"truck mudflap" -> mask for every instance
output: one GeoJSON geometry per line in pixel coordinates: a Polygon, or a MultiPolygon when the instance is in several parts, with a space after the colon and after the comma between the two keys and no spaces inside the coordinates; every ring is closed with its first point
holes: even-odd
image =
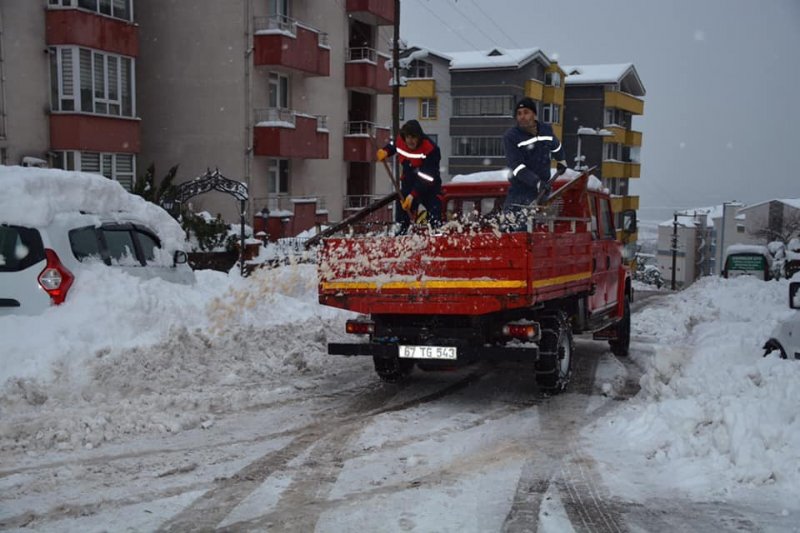
{"type": "MultiPolygon", "coordinates": [[[[483,360],[531,362],[537,361],[539,356],[539,347],[532,343],[528,343],[523,346],[491,346],[457,345],[457,358],[449,361],[459,363],[483,360]]],[[[400,357],[400,350],[398,344],[368,343],[328,343],[328,355],[361,356],[371,356],[388,359],[400,357]]],[[[429,358],[405,358],[411,361],[422,362],[445,362],[449,359],[429,358]]]]}

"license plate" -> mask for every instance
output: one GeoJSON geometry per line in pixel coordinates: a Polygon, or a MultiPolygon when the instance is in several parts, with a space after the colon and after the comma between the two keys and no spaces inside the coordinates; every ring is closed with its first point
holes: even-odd
{"type": "Polygon", "coordinates": [[[426,359],[457,360],[457,348],[450,346],[419,346],[399,345],[399,358],[426,359]]]}

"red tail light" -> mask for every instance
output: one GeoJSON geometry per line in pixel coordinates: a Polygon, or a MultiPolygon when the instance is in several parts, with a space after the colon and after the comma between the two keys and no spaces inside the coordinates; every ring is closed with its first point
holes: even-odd
{"type": "Polygon", "coordinates": [[[346,323],[346,332],[350,334],[370,334],[374,333],[374,322],[361,320],[348,320],[346,323]]]}
{"type": "Polygon", "coordinates": [[[539,336],[539,327],[537,323],[509,323],[503,326],[502,331],[503,335],[524,340],[538,340],[539,336]]]}
{"type": "Polygon", "coordinates": [[[46,260],[47,262],[43,271],[39,274],[38,279],[39,284],[49,295],[54,304],[58,305],[64,302],[68,291],[74,280],[73,274],[63,265],[55,252],[50,249],[45,249],[46,260]]]}

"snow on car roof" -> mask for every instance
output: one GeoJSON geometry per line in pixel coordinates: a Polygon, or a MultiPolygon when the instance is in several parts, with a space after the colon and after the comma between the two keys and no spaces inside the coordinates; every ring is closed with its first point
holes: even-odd
{"type": "Polygon", "coordinates": [[[12,166],[0,166],[0,185],[4,193],[0,196],[0,223],[12,224],[31,227],[43,227],[51,223],[58,214],[81,212],[112,216],[116,213],[123,212],[147,225],[156,231],[165,249],[181,249],[185,238],[184,230],[167,212],[160,207],[126,191],[120,184],[101,175],[82,172],[12,166]]]}

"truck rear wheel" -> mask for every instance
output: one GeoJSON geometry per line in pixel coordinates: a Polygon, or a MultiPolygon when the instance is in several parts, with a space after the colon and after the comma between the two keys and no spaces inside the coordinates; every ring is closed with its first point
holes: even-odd
{"type": "Polygon", "coordinates": [[[389,358],[373,356],[374,367],[376,372],[382,381],[389,383],[396,383],[409,375],[413,368],[414,362],[410,360],[397,357],[393,357],[389,358]]]}
{"type": "Polygon", "coordinates": [[[542,320],[542,337],[540,343],[540,352],[539,359],[535,365],[536,379],[538,386],[542,389],[552,393],[558,393],[565,389],[571,376],[572,355],[574,350],[574,346],[571,328],[566,313],[560,312],[553,317],[542,320]]]}
{"type": "Polygon", "coordinates": [[[626,297],[624,305],[624,313],[622,319],[617,323],[616,327],[617,339],[609,341],[610,348],[613,354],[620,357],[629,356],[631,320],[630,307],[629,299],[626,297]]]}

